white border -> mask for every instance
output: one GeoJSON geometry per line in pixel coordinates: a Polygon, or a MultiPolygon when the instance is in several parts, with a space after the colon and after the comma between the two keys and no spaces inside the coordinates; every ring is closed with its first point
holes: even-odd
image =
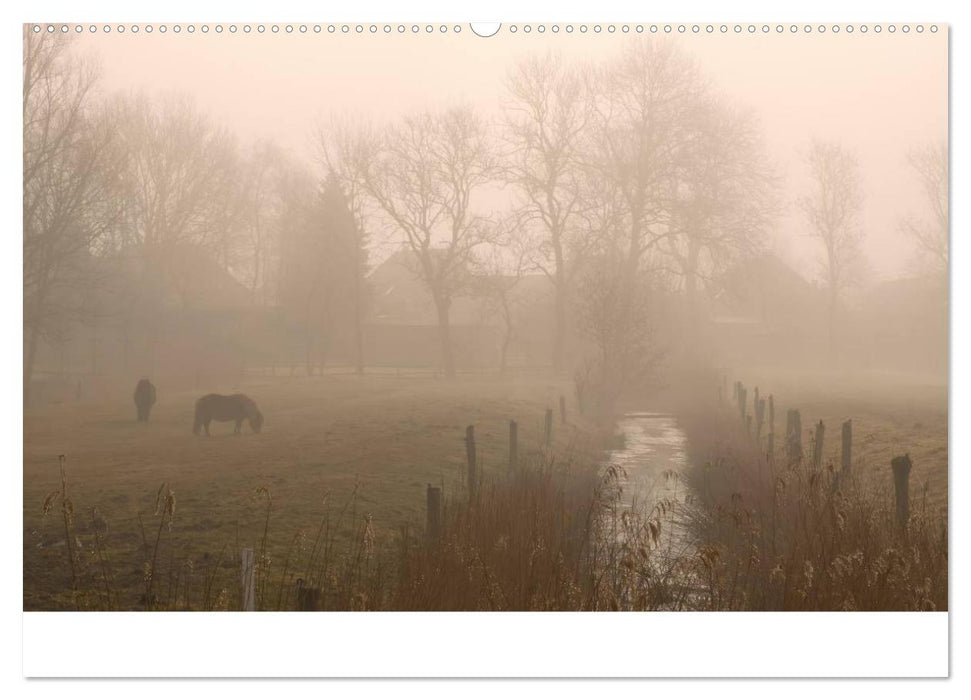
{"type": "Polygon", "coordinates": [[[948,673],[947,613],[936,613],[448,613],[112,613],[28,613],[24,615],[24,674],[29,677],[181,676],[210,677],[274,675],[288,677],[374,677],[397,678],[446,677],[716,677],[946,677],[948,673]],[[143,627],[135,642],[131,630],[143,627]]]}

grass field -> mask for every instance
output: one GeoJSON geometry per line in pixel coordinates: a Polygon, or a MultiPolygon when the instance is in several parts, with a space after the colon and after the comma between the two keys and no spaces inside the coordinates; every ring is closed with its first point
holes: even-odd
{"type": "MultiPolygon", "coordinates": [[[[234,435],[232,423],[213,423],[211,439],[191,434],[194,399],[203,392],[168,394],[162,386],[149,424],[136,424],[133,401],[127,396],[100,403],[71,402],[26,412],[24,425],[24,609],[68,608],[70,582],[63,524],[58,508],[43,516],[44,497],[60,486],[58,455],[66,455],[68,493],[75,509],[75,526],[81,535],[92,532],[92,506],[107,523],[105,547],[118,589],[138,589],[143,542],[155,540],[159,517],[153,516],[159,487],[166,482],[175,493],[176,507],[171,529],[164,532],[165,553],[175,561],[214,557],[237,546],[257,546],[264,532],[267,498],[256,490],[265,486],[272,499],[267,550],[279,558],[296,533],[315,529],[324,512],[350,508],[341,534],[351,537],[366,513],[371,516],[378,545],[406,522],[422,524],[426,484],[444,485],[446,495],[465,489],[465,425],[475,424],[479,461],[484,473],[507,468],[508,419],[518,420],[521,455],[541,447],[545,408],[556,406],[560,393],[567,396],[571,414],[570,387],[552,380],[515,381],[483,376],[449,381],[412,377],[333,375],[309,378],[253,379],[235,386],[211,387],[211,391],[248,393],[258,403],[267,420],[260,434],[234,435]]],[[[565,429],[555,420],[555,450],[565,453],[594,433],[572,415],[565,429]]],[[[89,549],[81,554],[94,561],[97,554],[89,549]]],[[[92,547],[91,537],[83,538],[85,548],[92,547]]]]}
{"type": "MultiPolygon", "coordinates": [[[[581,593],[588,580],[578,573],[589,561],[576,534],[594,479],[554,482],[540,472],[518,486],[508,479],[466,509],[465,426],[475,424],[479,466],[488,480],[507,471],[508,419],[518,420],[521,460],[541,465],[545,410],[567,396],[569,418],[565,426],[555,419],[553,453],[561,463],[595,467],[609,441],[600,428],[577,417],[570,384],[546,378],[515,379],[469,374],[451,382],[425,376],[335,375],[307,378],[253,378],[234,386],[207,387],[206,391],[245,392],[257,401],[267,420],[261,433],[234,435],[231,423],[214,424],[211,439],[191,434],[193,403],[201,391],[168,394],[162,386],[149,424],[136,424],[134,406],[127,394],[97,402],[73,401],[27,411],[24,423],[24,609],[37,610],[83,607],[72,594],[72,573],[60,501],[44,514],[45,498],[60,487],[59,455],[66,455],[67,489],[74,510],[71,535],[90,608],[140,609],[148,569],[169,578],[156,586],[159,608],[199,608],[179,599],[180,578],[205,591],[209,610],[209,571],[224,590],[237,585],[240,547],[263,553],[263,608],[276,609],[280,590],[291,591],[296,576],[291,551],[315,552],[308,544],[327,521],[327,542],[338,542],[335,572],[366,548],[383,551],[382,567],[396,560],[402,525],[413,525],[411,540],[423,531],[426,484],[441,486],[455,508],[445,514],[455,538],[432,559],[412,549],[408,588],[398,590],[407,605],[469,609],[566,605],[566,609],[610,609],[618,600],[637,609],[656,604],[624,590],[581,593]],[[162,483],[175,492],[174,517],[156,514],[162,483]],[[487,573],[470,598],[470,561],[487,573]],[[535,567],[537,552],[547,552],[546,569],[535,567]],[[545,597],[527,593],[553,586],[545,597]],[[158,551],[158,566],[146,567],[158,551]]],[[[839,463],[839,423],[851,417],[854,428],[854,472],[875,486],[878,503],[890,502],[890,456],[909,452],[914,464],[911,485],[912,509],[924,509],[938,525],[947,499],[947,389],[944,385],[897,376],[871,375],[840,377],[747,370],[730,377],[775,398],[777,454],[781,453],[786,408],[801,409],[806,453],[811,426],[821,418],[827,425],[825,459],[839,463]]],[[[682,416],[678,404],[717,420],[687,431],[695,464],[751,454],[756,445],[743,435],[726,401],[717,407],[714,378],[697,376],[627,407],[633,410],[663,410],[682,416]]],[[[927,597],[919,591],[903,601],[857,596],[860,605],[909,609],[927,597]]],[[[375,605],[394,594],[394,579],[379,571],[372,579],[375,605]]],[[[742,577],[754,591],[770,584],[775,574],[766,558],[758,578],[742,577]]],[[[733,596],[711,599],[712,610],[748,605],[733,596]]],[[[761,602],[752,605],[811,606],[816,599],[761,602]]],[[[831,553],[812,551],[818,570],[828,567],[831,553]]],[[[689,570],[707,562],[689,553],[684,563],[689,570]]],[[[726,553],[743,540],[730,528],[726,553]]],[[[803,517],[800,496],[794,495],[793,518],[803,517]]],[[[614,560],[608,557],[608,573],[622,583],[614,560]]],[[[369,584],[357,580],[342,591],[366,590],[369,584]]],[[[735,506],[727,501],[711,512],[729,512],[735,506]]],[[[936,605],[946,608],[946,594],[936,592],[936,605]]],[[[792,549],[793,572],[803,565],[792,549]]],[[[351,562],[356,576],[368,570],[351,562]]],[[[720,567],[735,561],[726,554],[720,567]]],[[[714,531],[714,543],[726,533],[714,531]]]]}
{"type": "MultiPolygon", "coordinates": [[[[936,510],[946,508],[948,488],[948,390],[945,382],[910,375],[875,373],[858,373],[843,376],[834,374],[799,374],[764,369],[738,372],[736,377],[746,385],[750,404],[755,387],[759,387],[762,397],[774,394],[777,449],[783,449],[780,437],[785,431],[786,409],[800,409],[804,435],[804,451],[809,454],[810,429],[821,419],[825,425],[824,457],[838,465],[840,460],[840,431],[843,420],[852,419],[854,468],[874,482],[891,487],[890,461],[893,456],[909,453],[913,463],[911,478],[911,500],[919,507],[926,486],[927,506],[936,510]]],[[[731,376],[727,395],[731,398],[731,376]]]]}

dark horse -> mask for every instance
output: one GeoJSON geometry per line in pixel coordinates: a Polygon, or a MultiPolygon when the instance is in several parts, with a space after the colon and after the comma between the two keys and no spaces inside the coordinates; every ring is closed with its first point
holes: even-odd
{"type": "Polygon", "coordinates": [[[197,400],[195,407],[195,415],[193,429],[194,434],[199,434],[200,428],[204,428],[207,436],[209,435],[209,425],[211,421],[235,421],[235,433],[241,433],[242,421],[247,420],[254,433],[259,433],[263,423],[263,416],[253,400],[242,394],[235,394],[227,396],[216,394],[209,394],[197,400]]]}
{"type": "Polygon", "coordinates": [[[134,400],[137,411],[137,422],[147,422],[152,408],[156,400],[156,387],[146,378],[142,378],[137,385],[134,394],[134,400]]]}

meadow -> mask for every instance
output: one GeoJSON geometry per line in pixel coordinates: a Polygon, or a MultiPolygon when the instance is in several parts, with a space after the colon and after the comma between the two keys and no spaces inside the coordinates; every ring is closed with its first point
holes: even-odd
{"type": "MultiPolygon", "coordinates": [[[[465,488],[466,471],[465,428],[475,424],[478,459],[483,476],[506,471],[508,460],[508,420],[518,420],[520,451],[524,459],[542,447],[545,409],[556,406],[561,393],[570,398],[570,387],[547,379],[503,381],[494,376],[468,376],[449,382],[427,376],[335,375],[316,377],[252,377],[234,386],[212,387],[213,391],[246,393],[256,400],[267,420],[260,434],[252,434],[245,423],[242,435],[233,435],[233,423],[213,423],[211,439],[192,434],[193,404],[202,391],[168,393],[163,385],[149,423],[137,424],[132,399],[126,395],[100,402],[71,401],[26,411],[24,423],[24,609],[70,608],[70,582],[63,522],[56,506],[44,515],[45,498],[60,487],[59,455],[65,455],[67,489],[85,557],[97,561],[93,534],[101,530],[107,560],[127,567],[112,571],[114,587],[127,592],[124,607],[134,607],[142,575],[140,564],[158,529],[156,503],[162,483],[175,494],[175,515],[162,532],[164,553],[174,561],[224,559],[237,547],[259,547],[266,531],[268,555],[279,563],[297,531],[312,534],[324,514],[346,512],[336,536],[352,538],[367,515],[378,543],[386,542],[405,524],[424,524],[426,485],[443,486],[446,497],[465,488]]],[[[573,414],[565,427],[556,416],[554,451],[576,451],[597,432],[573,414]]]]}

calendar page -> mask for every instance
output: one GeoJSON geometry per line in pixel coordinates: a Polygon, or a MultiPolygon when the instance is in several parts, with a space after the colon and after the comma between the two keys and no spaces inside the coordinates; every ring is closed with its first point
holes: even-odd
{"type": "Polygon", "coordinates": [[[28,22],[22,25],[23,189],[23,566],[25,676],[315,676],[336,677],[944,676],[948,674],[949,177],[949,26],[935,22],[649,21],[549,22],[365,21],[28,22]]]}

